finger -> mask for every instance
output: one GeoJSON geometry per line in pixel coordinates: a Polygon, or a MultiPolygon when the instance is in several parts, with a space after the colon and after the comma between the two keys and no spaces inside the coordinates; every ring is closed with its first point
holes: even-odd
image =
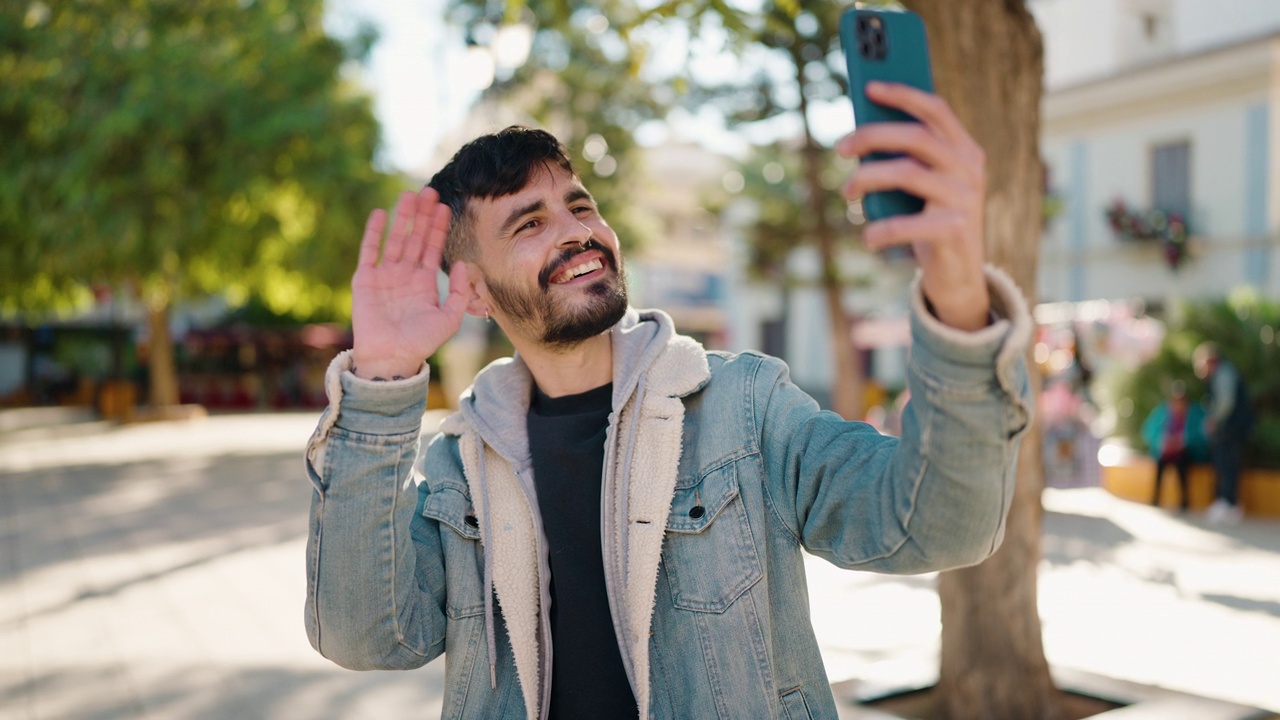
{"type": "Polygon", "coordinates": [[[928,165],[948,170],[958,170],[964,168],[964,163],[958,155],[936,135],[918,123],[903,122],[899,123],[873,123],[861,127],[841,140],[837,146],[838,153],[846,157],[861,157],[874,153],[904,153],[928,165]]]}
{"type": "Polygon", "coordinates": [[[463,263],[456,263],[452,266],[449,276],[449,291],[444,304],[443,309],[451,321],[460,322],[468,303],[469,289],[467,282],[467,271],[463,263]]]}
{"type": "Polygon", "coordinates": [[[426,268],[437,269],[441,267],[443,255],[451,222],[451,208],[443,203],[437,203],[428,221],[428,227],[424,249],[420,262],[426,268]]]}
{"type": "Polygon", "coordinates": [[[964,200],[964,191],[942,174],[910,158],[903,158],[862,163],[841,191],[843,196],[849,200],[860,198],[871,192],[901,190],[917,196],[929,203],[952,207],[964,200]]]}
{"type": "Polygon", "coordinates": [[[402,193],[396,206],[383,257],[384,262],[400,262],[403,258],[408,234],[411,229],[416,197],[414,193],[406,191],[402,193]]]}
{"type": "Polygon", "coordinates": [[[386,225],[387,213],[380,208],[372,211],[367,220],[359,251],[358,266],[363,267],[373,267],[377,265],[381,247],[382,235],[386,225]]]}
{"type": "Polygon", "coordinates": [[[939,96],[905,84],[878,82],[873,81],[868,83],[865,89],[869,99],[879,104],[896,108],[905,111],[945,138],[954,142],[962,142],[976,146],[976,142],[955,114],[949,104],[939,96]]]}
{"type": "Polygon", "coordinates": [[[404,259],[407,263],[420,264],[425,251],[426,239],[431,217],[435,209],[439,197],[434,190],[425,186],[414,195],[414,206],[413,227],[407,238],[404,259]]]}
{"type": "Polygon", "coordinates": [[[968,219],[962,212],[953,210],[929,211],[911,215],[900,215],[869,223],[863,228],[862,237],[868,248],[877,249],[916,242],[933,243],[957,239],[963,236],[968,219]]]}

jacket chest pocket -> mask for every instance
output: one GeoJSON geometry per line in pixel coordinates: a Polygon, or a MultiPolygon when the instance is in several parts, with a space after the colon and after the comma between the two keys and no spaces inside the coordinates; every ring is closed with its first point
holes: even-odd
{"type": "Polygon", "coordinates": [[[697,478],[682,478],[678,481],[668,519],[662,562],[675,607],[692,611],[722,613],[759,580],[763,574],[744,503],[740,496],[736,463],[728,463],[697,478]]]}
{"type": "Polygon", "coordinates": [[[446,613],[454,619],[482,614],[484,610],[482,581],[483,559],[478,521],[472,504],[465,494],[451,487],[444,487],[428,494],[423,502],[421,514],[425,519],[438,523],[447,589],[446,613]]]}

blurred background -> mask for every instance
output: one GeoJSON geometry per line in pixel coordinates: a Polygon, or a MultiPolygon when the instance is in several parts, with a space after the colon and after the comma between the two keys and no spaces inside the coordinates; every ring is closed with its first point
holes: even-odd
{"type": "MultiPolygon", "coordinates": [[[[465,141],[515,123],[543,126],[561,139],[626,249],[633,306],[662,308],[709,349],[760,350],[788,361],[795,381],[826,407],[894,434],[903,403],[910,342],[905,290],[915,270],[910,251],[868,252],[859,241],[862,209],[839,198],[839,187],[856,166],[830,149],[854,124],[837,30],[842,4],[794,0],[553,2],[465,0],[9,0],[0,7],[0,450],[0,505],[9,565],[0,582],[10,600],[0,639],[33,644],[34,542],[84,562],[93,545],[31,539],[87,493],[77,472],[112,478],[93,492],[133,494],[167,472],[209,483],[240,462],[233,447],[164,449],[199,417],[266,454],[257,471],[297,475],[273,490],[294,501],[246,526],[201,525],[200,537],[220,543],[200,562],[259,546],[294,550],[302,529],[280,519],[306,507],[301,470],[283,461],[325,403],[322,374],[335,353],[350,346],[350,277],[367,212],[426,182],[465,141]],[[244,429],[254,417],[279,431],[244,429]]],[[[1136,505],[1203,510],[1213,499],[1214,473],[1199,463],[1185,499],[1170,478],[1160,490],[1142,425],[1178,382],[1198,404],[1207,388],[1191,367],[1194,347],[1212,340],[1245,377],[1257,422],[1246,446],[1240,498],[1248,547],[1269,564],[1280,526],[1280,5],[1272,0],[1030,0],[1018,3],[952,2],[1003,23],[930,24],[940,91],[958,93],[956,77],[1021,78],[1037,112],[1021,112],[1000,95],[969,97],[961,117],[1007,117],[1009,126],[1033,133],[1035,180],[1005,183],[1003,154],[992,146],[992,217],[1009,204],[1032,208],[1034,230],[994,253],[1034,301],[1041,413],[1028,483],[1070,513],[1100,516],[1136,505]],[[963,49],[983,46],[984,35],[1022,39],[1038,53],[1034,64],[963,49]]],[[[434,358],[429,410],[444,413],[480,366],[511,351],[495,325],[471,320],[434,358]]],[[[1250,622],[1266,621],[1270,689],[1184,681],[1184,689],[1280,711],[1280,587],[1266,582],[1236,589],[1250,622]]],[[[38,713],[39,664],[27,649],[25,670],[0,685],[0,717],[97,717],[85,709],[38,713]]],[[[64,610],[102,596],[101,582],[70,573],[64,610]]],[[[134,550],[146,523],[135,517],[101,529],[134,550]]],[[[1206,532],[1201,516],[1160,514],[1147,520],[1206,532]]],[[[232,503],[275,508],[246,483],[232,503]]],[[[942,0],[905,3],[936,22],[942,0]]],[[[155,562],[129,585],[156,581],[155,562]]],[[[1062,538],[1091,532],[1067,523],[1062,538]]],[[[195,502],[169,511],[200,513],[195,502]]]]}

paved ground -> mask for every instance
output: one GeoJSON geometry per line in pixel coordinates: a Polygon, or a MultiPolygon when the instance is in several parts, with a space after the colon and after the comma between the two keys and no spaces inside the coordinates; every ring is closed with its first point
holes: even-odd
{"type": "MultiPolygon", "coordinates": [[[[148,718],[152,720],[437,717],[443,671],[440,662],[413,673],[353,673],[329,664],[310,650],[302,629],[304,535],[310,489],[302,474],[299,454],[316,418],[310,414],[215,416],[204,421],[119,427],[89,423],[0,433],[0,720],[148,718]]],[[[1119,500],[1094,489],[1047,492],[1041,592],[1046,652],[1057,669],[1078,669],[1280,711],[1280,523],[1253,521],[1226,530],[1119,500]]],[[[838,571],[816,560],[810,564],[811,600],[831,678],[894,687],[917,678],[927,682],[935,666],[939,625],[932,577],[896,578],[838,571]]]]}

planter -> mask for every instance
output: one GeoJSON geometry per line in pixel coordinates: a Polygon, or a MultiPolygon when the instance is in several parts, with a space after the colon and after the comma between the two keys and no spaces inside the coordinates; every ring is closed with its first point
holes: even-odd
{"type": "MultiPolygon", "coordinates": [[[[1152,502],[1155,468],[1155,461],[1145,456],[1132,455],[1102,463],[1102,484],[1112,494],[1129,500],[1148,504],[1152,502]]],[[[1241,474],[1239,501],[1245,516],[1253,517],[1280,518],[1280,470],[1245,469],[1241,474]]],[[[1208,507],[1214,500],[1215,476],[1210,465],[1196,465],[1191,468],[1189,479],[1190,510],[1199,511],[1208,507]]],[[[1172,509],[1179,507],[1180,489],[1175,470],[1168,467],[1161,486],[1160,506],[1172,509]]]]}
{"type": "MultiPolygon", "coordinates": [[[[1166,720],[1173,718],[1215,720],[1280,720],[1280,716],[1262,709],[1184,693],[1159,687],[1119,680],[1079,670],[1057,668],[1052,671],[1055,686],[1061,691],[1059,708],[1061,720],[1166,720]]],[[[840,720],[929,720],[933,705],[931,697],[932,687],[905,689],[901,691],[869,698],[859,696],[857,680],[832,685],[837,700],[840,720]]]]}

